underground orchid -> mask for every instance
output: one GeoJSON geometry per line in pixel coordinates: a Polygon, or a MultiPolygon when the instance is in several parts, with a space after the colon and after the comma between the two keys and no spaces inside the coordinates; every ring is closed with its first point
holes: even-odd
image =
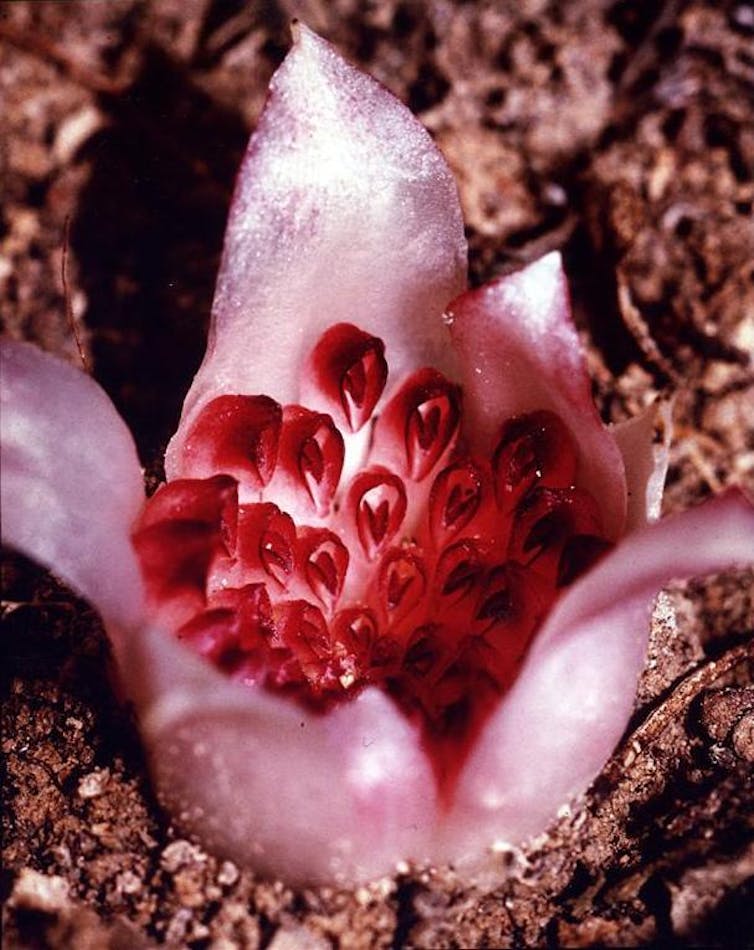
{"type": "Polygon", "coordinates": [[[215,848],[262,871],[297,881],[360,881],[391,871],[403,858],[476,868],[497,841],[517,842],[544,829],[560,807],[584,790],[614,749],[629,719],[646,646],[652,598],[666,580],[754,562],[754,510],[734,491],[673,519],[657,521],[668,445],[654,442],[656,411],[610,430],[597,415],[557,253],[477,290],[466,291],[466,249],[455,183],[429,136],[397,100],[302,27],[293,49],[273,79],[268,103],[249,145],[232,204],[205,359],[191,387],[165,462],[167,481],[146,503],[135,445],[108,398],[91,378],[29,345],[5,341],[2,351],[3,541],[47,565],[100,610],[110,634],[125,692],[135,705],[158,793],[179,822],[215,848]]]}

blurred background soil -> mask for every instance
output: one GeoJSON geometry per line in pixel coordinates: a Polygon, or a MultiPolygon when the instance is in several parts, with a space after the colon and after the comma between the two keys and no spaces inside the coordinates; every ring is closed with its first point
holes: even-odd
{"type": "MultiPolygon", "coordinates": [[[[623,420],[663,393],[675,391],[676,434],[665,505],[667,513],[691,505],[732,483],[754,483],[754,3],[698,0],[500,0],[496,2],[309,0],[111,0],[107,2],[21,2],[0,4],[1,165],[0,300],[5,330],[90,369],[132,427],[147,472],[153,480],[201,354],[234,174],[263,102],[268,79],[289,46],[289,20],[297,15],[409,104],[431,131],[457,175],[468,228],[473,283],[562,247],[599,404],[606,420],[623,420]]],[[[4,560],[3,694],[5,947],[359,948],[754,944],[754,694],[751,643],[754,615],[751,571],[673,586],[660,596],[655,612],[649,661],[626,739],[590,792],[534,843],[498,853],[502,883],[467,886],[447,868],[400,868],[395,876],[356,890],[291,890],[284,883],[263,881],[185,840],[153,800],[129,711],[115,701],[107,683],[108,648],[93,612],[33,565],[9,554],[4,560]]]]}

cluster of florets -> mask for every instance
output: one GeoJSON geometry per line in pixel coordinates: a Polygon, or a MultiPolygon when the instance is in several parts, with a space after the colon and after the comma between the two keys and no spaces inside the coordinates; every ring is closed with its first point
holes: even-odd
{"type": "Polygon", "coordinates": [[[317,410],[280,404],[265,396],[225,395],[206,404],[184,442],[184,468],[191,476],[164,484],[147,503],[134,536],[153,611],[177,636],[235,680],[291,694],[316,708],[328,708],[369,684],[383,687],[421,728],[441,780],[456,772],[483,720],[515,676],[531,639],[559,592],[607,548],[597,505],[591,495],[576,486],[578,457],[570,432],[556,414],[540,410],[505,421],[489,458],[476,458],[464,445],[461,389],[432,368],[416,371],[376,413],[388,376],[382,341],[344,323],[323,334],[311,355],[309,368],[317,410]]]}

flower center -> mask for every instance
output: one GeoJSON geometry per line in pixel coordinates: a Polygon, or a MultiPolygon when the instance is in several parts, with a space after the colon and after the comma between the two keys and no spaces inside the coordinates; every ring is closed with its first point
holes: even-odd
{"type": "Polygon", "coordinates": [[[476,457],[465,446],[461,390],[432,368],[414,372],[376,414],[388,375],[382,342],[349,324],[338,324],[319,338],[306,371],[310,407],[280,405],[266,396],[221,396],[206,405],[183,443],[182,477],[163,485],[147,503],[134,534],[151,610],[157,621],[232,678],[246,684],[279,691],[323,712],[371,684],[385,690],[421,731],[443,797],[448,798],[465,757],[489,713],[513,681],[532,638],[557,595],[608,548],[595,499],[576,485],[578,459],[573,437],[557,415],[541,410],[506,420],[489,457],[476,457]]]}

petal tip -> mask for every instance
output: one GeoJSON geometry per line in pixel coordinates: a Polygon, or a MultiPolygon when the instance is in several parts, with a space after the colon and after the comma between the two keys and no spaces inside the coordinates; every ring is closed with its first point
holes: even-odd
{"type": "Polygon", "coordinates": [[[268,101],[249,144],[233,198],[214,303],[208,350],[187,397],[177,439],[168,453],[169,463],[196,413],[215,395],[264,392],[285,403],[299,401],[301,364],[309,347],[327,326],[359,318],[359,325],[383,339],[399,373],[427,363],[446,368],[449,360],[441,314],[446,304],[466,283],[466,245],[456,185],[449,168],[426,130],[391,92],[343,58],[329,43],[298,22],[293,48],[273,77],[268,101]]]}
{"type": "Polygon", "coordinates": [[[567,284],[560,251],[555,250],[541,257],[512,274],[504,276],[492,284],[496,291],[512,304],[526,305],[529,309],[529,319],[533,320],[538,316],[549,321],[549,315],[555,308],[560,312],[568,311],[569,306],[567,284]]]}

